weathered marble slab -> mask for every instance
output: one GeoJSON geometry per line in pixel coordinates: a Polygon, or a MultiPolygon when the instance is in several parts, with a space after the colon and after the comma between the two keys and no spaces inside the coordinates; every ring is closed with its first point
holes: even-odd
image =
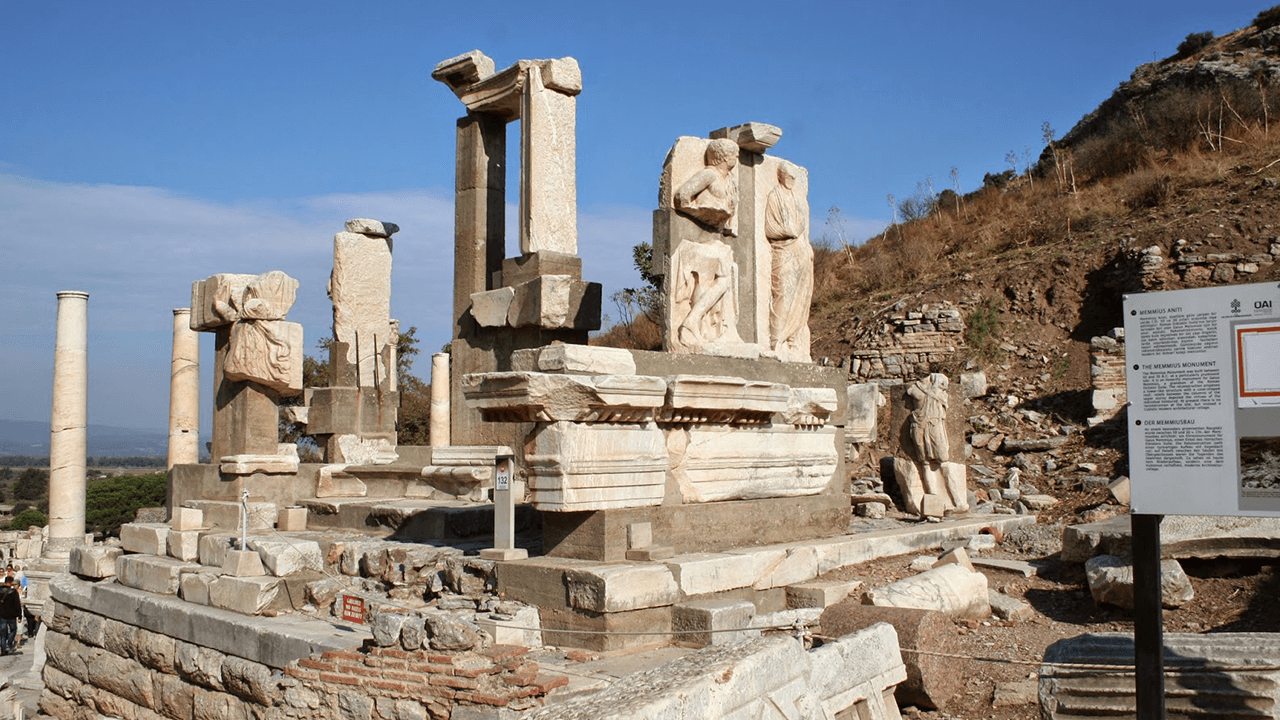
{"type": "Polygon", "coordinates": [[[529,490],[535,508],[546,511],[573,511],[652,506],[660,504],[663,498],[668,460],[662,433],[655,424],[583,424],[561,421],[538,427],[525,456],[529,479],[529,490]]]}
{"type": "Polygon", "coordinates": [[[526,372],[504,372],[466,375],[462,380],[464,396],[469,407],[480,409],[485,419],[492,421],[541,421],[644,422],[652,420],[666,397],[667,384],[660,378],[630,375],[566,375],[526,372]]]}
{"type": "Polygon", "coordinates": [[[677,427],[666,429],[667,448],[671,461],[672,473],[685,502],[707,502],[725,500],[802,496],[820,493],[829,484],[838,464],[835,428],[799,429],[788,426],[749,428],[722,426],[694,426],[687,429],[677,427]]]}

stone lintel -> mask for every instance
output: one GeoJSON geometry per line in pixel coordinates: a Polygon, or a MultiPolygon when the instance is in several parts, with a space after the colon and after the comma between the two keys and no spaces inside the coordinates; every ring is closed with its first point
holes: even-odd
{"type": "Polygon", "coordinates": [[[484,75],[486,60],[491,61],[476,51],[476,55],[469,54],[441,63],[433,73],[433,77],[449,86],[464,104],[469,112],[491,114],[510,122],[521,118],[521,102],[530,67],[538,67],[545,87],[565,95],[574,96],[582,91],[581,72],[576,60],[571,57],[543,60],[521,60],[503,70],[484,75]]]}
{"type": "Polygon", "coordinates": [[[469,407],[478,408],[488,416],[524,419],[528,421],[607,421],[646,422],[652,420],[656,409],[662,406],[666,393],[666,384],[661,378],[631,375],[607,375],[587,376],[526,372],[502,372],[466,375],[463,379],[464,394],[469,407]]]}
{"type": "Polygon", "coordinates": [[[709,135],[710,139],[727,138],[733,140],[742,149],[758,153],[763,153],[769,148],[775,145],[782,136],[781,128],[769,124],[757,122],[751,122],[740,125],[722,128],[712,131],[709,135]]]}

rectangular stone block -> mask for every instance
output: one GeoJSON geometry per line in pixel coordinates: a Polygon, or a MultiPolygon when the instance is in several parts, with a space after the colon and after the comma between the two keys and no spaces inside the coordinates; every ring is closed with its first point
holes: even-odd
{"type": "Polygon", "coordinates": [[[826,608],[844,600],[862,584],[860,580],[827,580],[825,581],[811,581],[785,587],[788,608],[826,608]]]}
{"type": "Polygon", "coordinates": [[[572,344],[557,344],[544,347],[518,350],[511,354],[512,371],[554,373],[578,375],[637,375],[634,359],[628,349],[572,344]]]}
{"type": "Polygon", "coordinates": [[[179,531],[185,531],[198,530],[203,528],[203,511],[196,508],[184,507],[174,507],[172,513],[172,515],[169,521],[169,525],[172,530],[179,531]]]}
{"type": "Polygon", "coordinates": [[[635,549],[648,547],[653,544],[652,523],[648,522],[628,524],[627,529],[628,549],[635,549]]]}
{"type": "Polygon", "coordinates": [[[514,293],[508,313],[507,324],[512,327],[524,327],[548,329],[569,329],[593,331],[601,328],[601,302],[602,286],[598,283],[585,282],[562,275],[545,275],[513,288],[514,293]]]}
{"type": "Polygon", "coordinates": [[[589,569],[569,570],[565,575],[570,606],[582,610],[607,613],[656,607],[673,604],[679,598],[679,592],[671,572],[667,567],[655,564],[643,565],[628,565],[598,565],[589,569]]]}
{"type": "Polygon", "coordinates": [[[170,531],[169,525],[161,523],[125,523],[120,526],[120,537],[123,550],[129,553],[141,553],[153,555],[167,555],[167,536],[170,531]]]}
{"type": "Polygon", "coordinates": [[[300,532],[306,530],[307,514],[307,509],[304,507],[288,507],[280,510],[278,515],[277,524],[277,530],[281,532],[300,532]]]}
{"type": "Polygon", "coordinates": [[[252,538],[248,544],[250,549],[258,553],[262,564],[275,576],[280,577],[297,574],[307,570],[323,571],[324,567],[323,557],[318,542],[310,540],[278,538],[252,538]]]}
{"type": "Polygon", "coordinates": [[[755,614],[755,607],[750,601],[725,599],[707,599],[675,605],[672,610],[672,627],[676,644],[700,647],[733,643],[758,634],[757,630],[723,631],[748,627],[755,614]]]}
{"type": "Polygon", "coordinates": [[[700,375],[677,375],[667,378],[668,392],[667,406],[679,410],[715,410],[744,411],[769,414],[785,412],[791,396],[790,387],[784,384],[750,380],[737,377],[700,375]]]}
{"type": "Polygon", "coordinates": [[[210,572],[182,573],[179,584],[179,597],[188,602],[206,606],[210,604],[209,593],[209,584],[219,576],[210,572]]]}
{"type": "Polygon", "coordinates": [[[266,574],[259,554],[252,550],[246,550],[228,549],[221,568],[232,576],[243,578],[262,576],[266,574]]]}
{"type": "Polygon", "coordinates": [[[69,572],[86,578],[101,579],[116,576],[117,559],[123,554],[122,548],[102,546],[83,546],[70,548],[69,572]]]}
{"type": "Polygon", "coordinates": [[[504,259],[502,265],[502,278],[504,286],[512,287],[545,275],[562,275],[578,280],[582,280],[582,261],[580,257],[551,251],[543,251],[517,257],[504,259]]]}
{"type": "Polygon", "coordinates": [[[260,615],[263,611],[274,607],[280,598],[281,580],[273,577],[236,577],[224,574],[209,583],[209,601],[211,606],[247,615],[260,615]]]}
{"type": "Polygon", "coordinates": [[[540,427],[526,454],[530,493],[535,508],[545,511],[573,511],[660,505],[664,496],[668,463],[665,438],[655,424],[583,424],[561,421],[540,427]]]}
{"type": "Polygon", "coordinates": [[[562,420],[602,422],[651,422],[663,402],[667,386],[661,378],[631,375],[570,375],[535,372],[496,372],[465,375],[462,379],[462,388],[468,407],[480,409],[486,420],[513,422],[518,421],[554,422],[562,420]]]}
{"type": "Polygon", "coordinates": [[[802,429],[786,425],[774,425],[758,428],[739,428],[727,433],[722,427],[694,426],[687,431],[673,430],[687,436],[684,462],[673,470],[685,503],[773,497],[790,497],[819,494],[830,484],[840,461],[836,444],[837,428],[802,429]]]}
{"type": "Polygon", "coordinates": [[[877,425],[879,409],[886,402],[877,385],[871,383],[850,385],[847,389],[847,396],[849,419],[845,431],[847,440],[860,443],[874,442],[877,438],[877,425]]]}
{"type": "Polygon", "coordinates": [[[178,592],[180,576],[186,572],[194,572],[201,569],[200,565],[162,556],[138,554],[120,556],[117,560],[117,573],[119,582],[128,587],[156,594],[174,595],[178,592]]]}
{"type": "Polygon", "coordinates": [[[700,595],[721,592],[738,588],[750,587],[767,572],[773,563],[781,561],[785,556],[785,551],[775,550],[737,554],[721,553],[697,553],[681,555],[668,560],[665,564],[670,570],[684,596],[700,595]]]}
{"type": "Polygon", "coordinates": [[[221,568],[228,552],[232,549],[235,536],[229,532],[220,532],[216,533],[207,533],[201,536],[199,543],[199,560],[200,564],[211,567],[221,568]]]}
{"type": "Polygon", "coordinates": [[[169,533],[167,539],[167,554],[176,559],[188,562],[196,562],[199,558],[199,552],[200,530],[174,530],[169,533]]]}

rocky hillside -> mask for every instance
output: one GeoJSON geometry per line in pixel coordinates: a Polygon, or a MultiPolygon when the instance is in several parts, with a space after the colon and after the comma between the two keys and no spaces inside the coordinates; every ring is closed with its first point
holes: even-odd
{"type": "MultiPolygon", "coordinates": [[[[929,372],[986,371],[990,392],[966,406],[969,461],[1002,476],[1017,465],[1024,483],[1068,501],[1048,516],[1108,513],[1107,480],[1127,473],[1123,417],[1092,427],[1090,342],[1121,326],[1123,293],[1279,280],[1280,239],[1280,124],[1271,132],[1272,117],[1280,117],[1280,26],[1280,6],[1260,14],[1258,24],[1215,39],[1194,33],[1173,57],[1143,66],[1061,140],[1046,147],[1038,167],[1023,176],[989,175],[983,189],[964,197],[929,198],[924,216],[895,226],[849,253],[836,247],[819,248],[813,313],[814,357],[849,368],[856,379],[905,380],[929,372]],[[959,308],[964,332],[909,336],[933,309],[959,308]],[[1019,440],[1069,437],[1047,450],[1019,452],[1019,440]],[[891,348],[879,354],[870,365],[868,348],[891,348]]],[[[854,475],[874,476],[885,446],[862,454],[854,475]]]]}

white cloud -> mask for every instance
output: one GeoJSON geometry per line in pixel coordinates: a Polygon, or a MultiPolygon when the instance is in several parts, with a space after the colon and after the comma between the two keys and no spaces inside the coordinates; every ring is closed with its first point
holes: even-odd
{"type": "MultiPolygon", "coordinates": [[[[288,319],[304,324],[309,352],[315,353],[314,340],[328,333],[332,308],[324,291],[332,261],[332,237],[350,217],[369,217],[394,222],[402,228],[395,238],[392,310],[404,327],[417,326],[424,356],[450,340],[452,311],[453,197],[441,191],[413,190],[323,196],[228,205],[149,187],[56,183],[0,173],[0,253],[9,258],[6,282],[0,285],[0,367],[19,381],[0,404],[0,418],[42,420],[49,414],[57,290],[90,292],[90,419],[91,423],[157,429],[166,427],[173,308],[188,306],[191,282],[218,272],[256,273],[279,269],[300,280],[298,299],[288,319]]],[[[584,279],[603,282],[606,308],[611,292],[639,282],[631,264],[631,246],[650,238],[648,209],[612,205],[579,213],[579,249],[584,261],[584,279]]],[[[210,413],[212,337],[202,338],[202,416],[206,423],[210,413]]],[[[508,226],[508,256],[516,253],[514,216],[508,226]]],[[[415,369],[425,376],[426,364],[415,369]]]]}

